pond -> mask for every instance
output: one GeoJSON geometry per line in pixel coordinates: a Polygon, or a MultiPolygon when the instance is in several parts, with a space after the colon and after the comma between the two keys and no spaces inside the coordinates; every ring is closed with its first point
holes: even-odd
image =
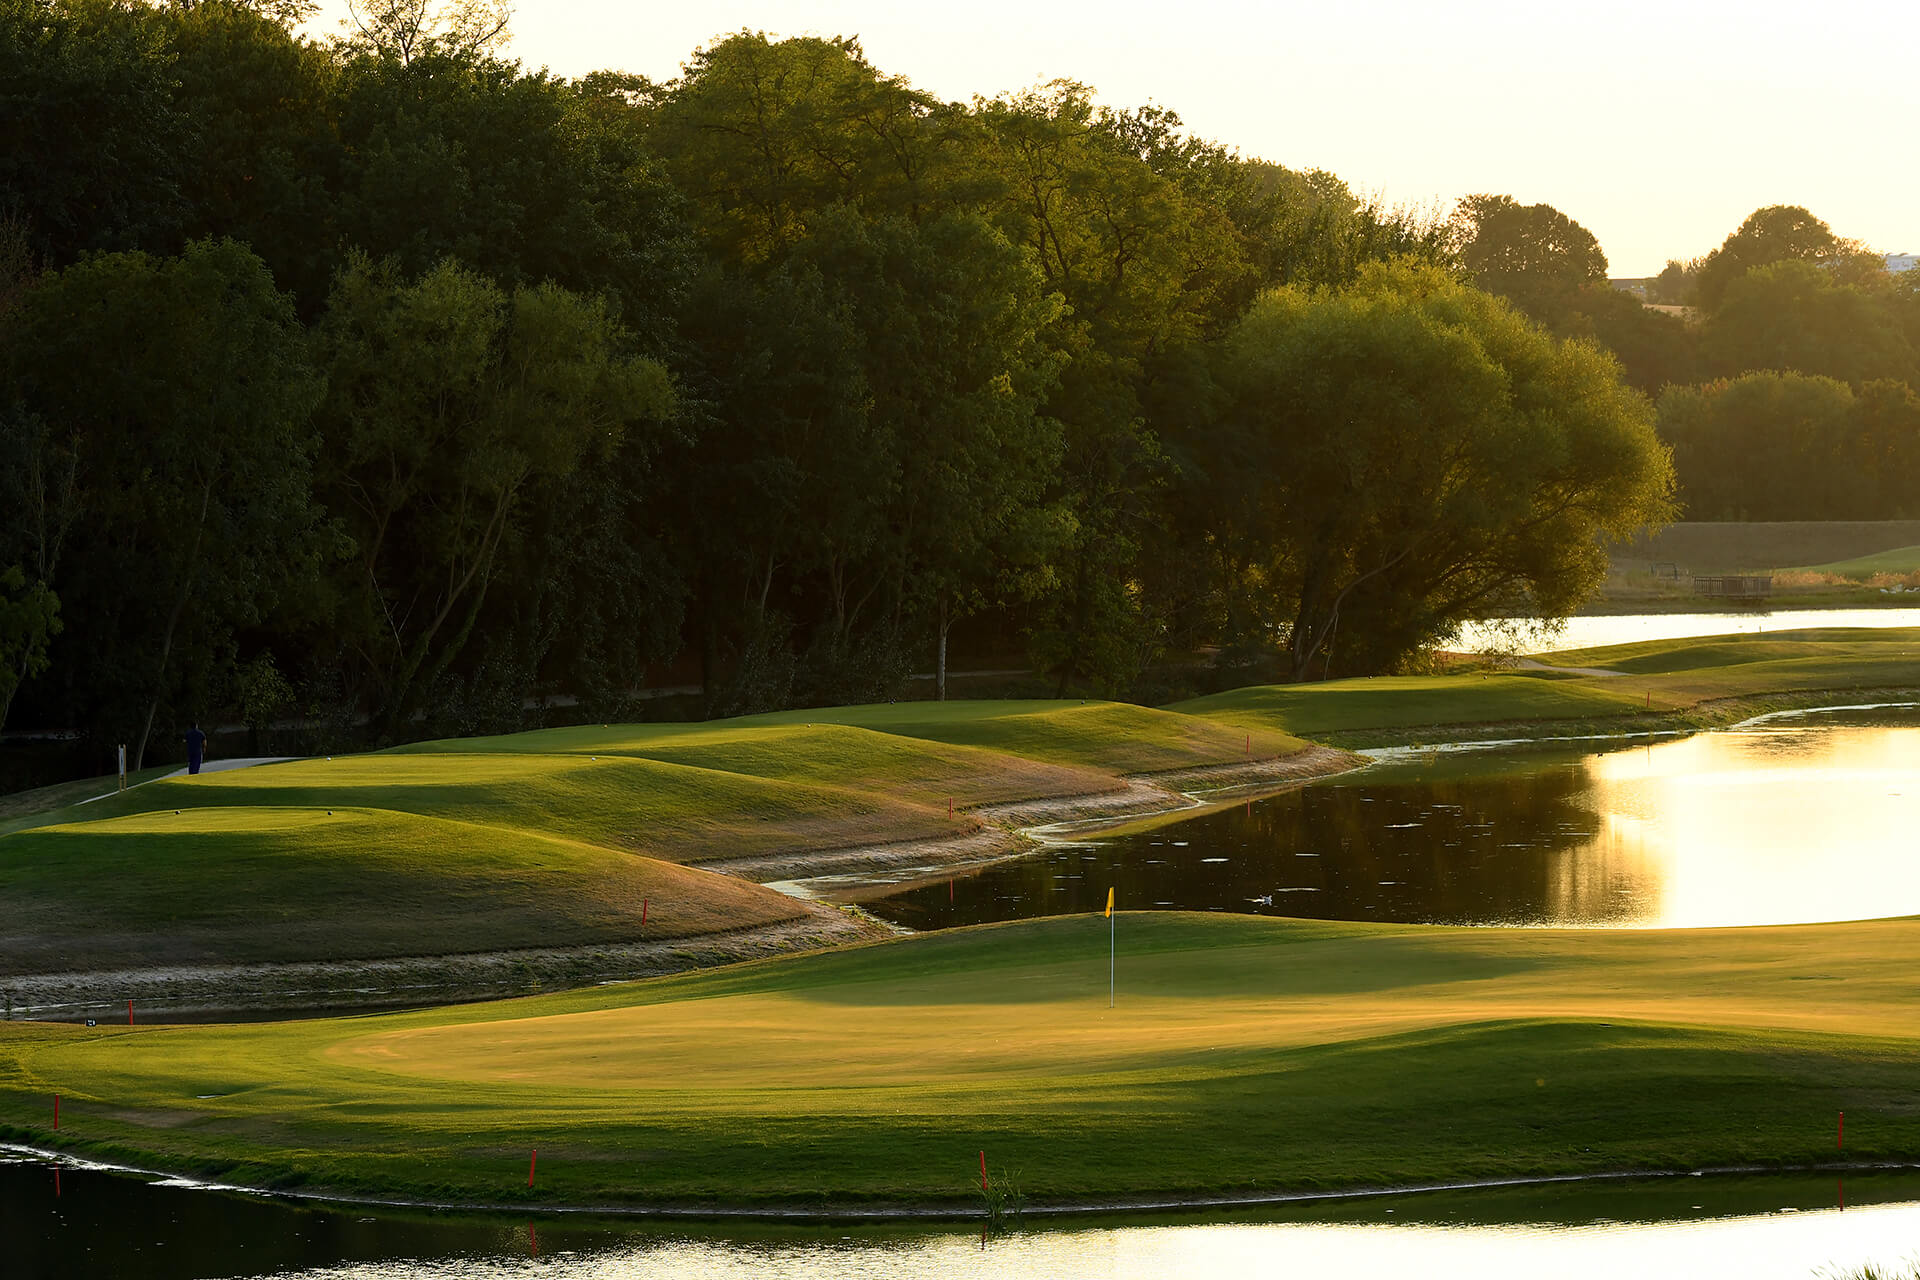
{"type": "Polygon", "coordinates": [[[1299,790],[1088,843],[1065,843],[961,877],[942,878],[875,898],[872,885],[856,892],[869,911],[916,930],[1100,910],[1111,885],[1122,907],[1207,910],[1348,920],[1520,926],[1671,927],[1810,922],[1920,913],[1920,711],[1893,708],[1798,714],[1674,740],[1593,739],[1561,744],[1379,752],[1372,767],[1299,790]]]}
{"type": "Polygon", "coordinates": [[[1195,1220],[1037,1222],[992,1238],[963,1223],[919,1227],[702,1225],[698,1227],[539,1217],[493,1218],[317,1205],[227,1195],[17,1159],[0,1165],[0,1228],[8,1242],[7,1275],[27,1278],[139,1276],[146,1280],[199,1280],[210,1277],[369,1277],[384,1280],[541,1276],[570,1280],[728,1280],[738,1277],[808,1280],[827,1277],[1206,1278],[1281,1274],[1498,1278],[1739,1275],[1748,1280],[1805,1279],[1867,1265],[1899,1265],[1920,1253],[1920,1173],[1898,1172],[1632,1179],[1325,1201],[1195,1220]]]}
{"type": "MultiPolygon", "coordinates": [[[[1849,608],[1766,611],[1752,609],[1730,612],[1584,616],[1569,618],[1557,632],[1519,644],[1526,651],[1568,650],[1655,640],[1734,634],[1828,628],[1920,628],[1920,607],[1849,608]]],[[[1514,646],[1505,629],[1512,624],[1492,623],[1467,623],[1456,646],[1464,652],[1505,651],[1514,646]]]]}

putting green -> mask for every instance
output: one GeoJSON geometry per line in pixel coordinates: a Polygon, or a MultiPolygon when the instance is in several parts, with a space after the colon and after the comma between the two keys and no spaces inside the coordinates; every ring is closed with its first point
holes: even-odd
{"type": "Polygon", "coordinates": [[[490,1200],[803,1202],[964,1198],[968,1168],[983,1147],[1038,1196],[1080,1198],[1821,1158],[1831,1154],[1833,1112],[1847,1110],[1850,1152],[1861,1159],[1920,1156],[1920,1018],[1908,963],[1920,920],[1688,932],[1459,930],[1154,913],[1121,917],[1118,1006],[1106,1007],[1107,924],[1095,917],[980,928],[598,990],[409,1015],[276,1025],[123,1029],[0,1025],[0,1125],[45,1142],[48,1094],[64,1093],[62,1140],[243,1179],[490,1200]],[[540,1148],[541,1185],[524,1192],[524,1149],[540,1148]]]}

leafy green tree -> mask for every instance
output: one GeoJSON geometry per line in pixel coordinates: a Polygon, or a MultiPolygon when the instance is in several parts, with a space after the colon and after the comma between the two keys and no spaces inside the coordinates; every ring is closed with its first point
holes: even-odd
{"type": "Polygon", "coordinates": [[[1775,372],[1759,372],[1696,387],[1670,387],[1659,403],[1660,434],[1672,445],[1681,499],[1688,517],[1695,520],[1792,520],[1860,518],[1870,510],[1873,480],[1854,451],[1859,409],[1852,388],[1832,378],[1775,372]]]}
{"type": "Polygon", "coordinates": [[[0,0],[0,169],[0,211],[23,220],[37,256],[58,267],[89,251],[151,248],[167,251],[177,248],[187,202],[181,188],[189,133],[175,99],[176,81],[161,14],[108,0],[0,0]]]}
{"type": "Polygon", "coordinates": [[[1670,258],[1661,271],[1648,285],[1648,301],[1658,304],[1679,306],[1690,305],[1695,301],[1695,283],[1701,260],[1684,262],[1670,258]]]}
{"type": "Polygon", "coordinates": [[[1719,306],[1703,327],[1702,342],[1708,362],[1725,374],[1767,369],[1828,376],[1856,384],[1876,379],[1913,379],[1920,374],[1920,362],[1885,297],[1836,281],[1828,269],[1807,261],[1786,260],[1753,269],[1728,285],[1719,306]]]}
{"type": "MultiPolygon", "coordinates": [[[[9,381],[23,406],[45,424],[50,438],[35,455],[52,475],[66,458],[77,504],[51,584],[59,593],[68,631],[58,658],[96,727],[129,734],[139,768],[159,711],[187,691],[211,688],[210,664],[224,660],[236,629],[259,621],[289,583],[311,578],[318,515],[312,504],[310,415],[322,392],[291,304],[256,257],[233,241],[198,241],[175,259],[133,253],[98,256],[44,278],[21,300],[11,331],[9,381]]],[[[43,548],[59,541],[45,530],[36,537],[43,548]]]]}
{"type": "Polygon", "coordinates": [[[1479,287],[1509,300],[1529,316],[1549,325],[1559,324],[1574,307],[1576,296],[1587,287],[1606,283],[1607,261],[1596,238],[1587,229],[1548,204],[1522,205],[1507,195],[1478,194],[1461,199],[1453,217],[1462,244],[1459,263],[1479,287]]]}
{"type": "Polygon", "coordinates": [[[1609,350],[1619,359],[1626,382],[1653,397],[1668,385],[1695,382],[1701,374],[1700,336],[1697,330],[1678,317],[1647,307],[1631,294],[1601,283],[1579,290],[1554,330],[1559,336],[1588,338],[1609,350]]]}
{"type": "Polygon", "coordinates": [[[507,46],[512,7],[508,0],[366,0],[349,0],[342,44],[347,50],[369,53],[407,63],[437,55],[465,58],[493,53],[507,46]]]}
{"type": "Polygon", "coordinates": [[[1694,272],[1694,302],[1710,311],[1717,309],[1735,281],[1756,269],[1787,261],[1808,262],[1827,269],[1839,284],[1867,284],[1884,277],[1884,262],[1857,242],[1836,237],[1828,225],[1801,206],[1768,206],[1755,211],[1719,247],[1697,263],[1694,272]]]}
{"type": "Polygon", "coordinates": [[[1295,679],[1329,668],[1380,670],[1474,616],[1517,603],[1542,616],[1565,616],[1606,572],[1598,535],[1627,533],[1665,517],[1672,474],[1644,398],[1622,386],[1613,359],[1587,343],[1556,341],[1492,296],[1464,287],[1438,269],[1397,265],[1366,269],[1355,289],[1340,294],[1281,289],[1263,296],[1225,344],[1221,378],[1232,395],[1211,445],[1216,475],[1235,465],[1251,473],[1237,535],[1254,543],[1244,562],[1261,566],[1258,581],[1287,600],[1289,645],[1295,679]]]}
{"type": "Polygon", "coordinates": [[[0,570],[0,727],[4,727],[14,695],[23,681],[46,671],[48,646],[61,629],[58,599],[44,581],[29,581],[20,565],[0,570]]]}
{"type": "Polygon", "coordinates": [[[225,0],[176,1],[160,17],[184,135],[180,141],[182,220],[189,237],[226,236],[247,243],[310,315],[321,305],[337,258],[335,193],[345,156],[331,118],[335,62],[325,49],[290,34],[285,13],[268,6],[240,6],[225,0]]]}
{"type": "Polygon", "coordinates": [[[362,670],[370,677],[379,733],[395,734],[471,639],[505,543],[516,534],[527,506],[582,466],[609,458],[629,431],[665,418],[674,403],[668,374],[658,363],[632,354],[604,299],[579,297],[551,284],[507,290],[450,260],[411,282],[394,266],[356,257],[338,281],[317,340],[329,383],[321,418],[325,440],[322,492],[354,541],[353,570],[342,591],[350,603],[350,639],[362,670]]]}
{"type": "Polygon", "coordinates": [[[687,197],[708,244],[727,260],[750,264],[772,263],[806,237],[810,215],[831,205],[848,205],[866,215],[919,217],[945,206],[941,191],[951,184],[959,113],[870,65],[855,39],[794,38],[775,42],[762,33],[741,31],[695,53],[682,78],[657,96],[650,141],[687,197]]]}

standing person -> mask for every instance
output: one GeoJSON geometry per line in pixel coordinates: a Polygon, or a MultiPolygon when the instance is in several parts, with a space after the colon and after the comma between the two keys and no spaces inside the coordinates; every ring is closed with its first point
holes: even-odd
{"type": "Polygon", "coordinates": [[[195,722],[185,736],[188,758],[188,775],[198,775],[201,771],[206,736],[195,722]]]}

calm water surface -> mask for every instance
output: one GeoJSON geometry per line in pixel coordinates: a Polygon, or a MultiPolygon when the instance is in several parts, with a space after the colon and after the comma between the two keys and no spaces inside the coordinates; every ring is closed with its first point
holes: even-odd
{"type": "MultiPolygon", "coordinates": [[[[1665,639],[1834,627],[1885,628],[1920,627],[1920,608],[1890,607],[1886,608],[1716,612],[1575,617],[1568,620],[1562,628],[1544,638],[1521,642],[1520,648],[1529,651],[1573,649],[1665,639]]],[[[1471,623],[1464,626],[1458,646],[1465,652],[1506,651],[1515,646],[1504,623],[1471,623]]]]}
{"type": "Polygon", "coordinates": [[[699,1230],[601,1222],[380,1213],[244,1198],[67,1169],[55,1190],[54,1170],[42,1163],[0,1163],[0,1226],[9,1247],[4,1274],[28,1280],[104,1276],[191,1280],[214,1277],[376,1277],[382,1280],[542,1276],[571,1280],[732,1280],[736,1277],[812,1280],[825,1277],[1196,1278],[1259,1276],[1521,1277],[1596,1278],[1725,1275],[1802,1280],[1832,1269],[1897,1264],[1920,1254],[1920,1178],[1907,1174],[1665,1179],[1446,1193],[1315,1204],[1212,1221],[1039,1225],[986,1240],[964,1225],[927,1229],[707,1227],[699,1230]]]}
{"type": "Polygon", "coordinates": [[[1111,884],[1122,906],[1211,910],[1318,918],[1451,924],[1668,927],[1806,922],[1920,913],[1920,718],[1912,709],[1795,716],[1677,740],[1388,753],[1369,770],[1287,794],[1088,844],[1062,845],[961,878],[925,883],[867,904],[877,915],[918,929],[1099,910],[1111,884]]]}

